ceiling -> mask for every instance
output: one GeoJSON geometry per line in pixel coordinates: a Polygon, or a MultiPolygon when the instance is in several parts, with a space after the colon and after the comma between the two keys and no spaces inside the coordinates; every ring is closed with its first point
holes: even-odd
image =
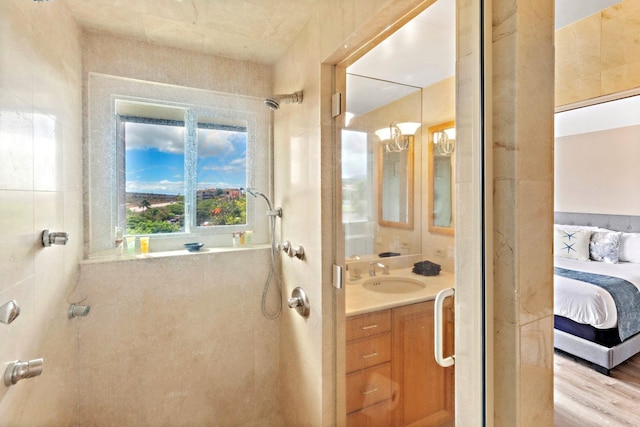
{"type": "MultiPolygon", "coordinates": [[[[321,0],[65,0],[75,19],[81,26],[90,30],[118,35],[158,44],[265,64],[273,64],[283,55],[304,27],[321,0]]],[[[453,75],[455,67],[455,0],[439,0],[424,12],[399,30],[350,67],[349,73],[371,77],[378,80],[384,87],[377,89],[363,79],[352,82],[350,99],[368,100],[367,104],[347,106],[349,111],[365,112],[403,96],[414,87],[422,88],[453,75]],[[396,90],[398,86],[388,82],[396,82],[410,87],[396,90]],[[363,95],[357,97],[356,90],[363,95]]],[[[557,28],[583,18],[620,1],[616,0],[555,0],[557,28]]]]}
{"type": "Polygon", "coordinates": [[[73,16],[80,25],[90,30],[114,34],[148,42],[259,63],[272,64],[283,55],[307,23],[319,0],[112,0],[64,0],[68,5],[73,16]]]}
{"type": "Polygon", "coordinates": [[[349,93],[347,97],[347,111],[355,115],[359,115],[380,107],[420,89],[452,76],[455,72],[455,41],[456,33],[455,0],[439,0],[432,5],[371,50],[347,69],[347,85],[349,93]]]}

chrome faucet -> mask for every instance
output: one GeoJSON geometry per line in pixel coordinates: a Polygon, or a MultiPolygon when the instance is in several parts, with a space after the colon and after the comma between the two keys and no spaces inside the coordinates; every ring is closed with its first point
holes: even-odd
{"type": "Polygon", "coordinates": [[[389,266],[384,264],[380,262],[374,262],[376,261],[369,263],[369,276],[373,277],[376,276],[376,267],[378,267],[382,269],[383,275],[388,275],[389,273],[389,266]]]}

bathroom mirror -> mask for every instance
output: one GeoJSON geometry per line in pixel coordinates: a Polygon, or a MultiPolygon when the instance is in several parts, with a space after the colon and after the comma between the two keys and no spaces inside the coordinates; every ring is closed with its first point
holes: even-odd
{"type": "Polygon", "coordinates": [[[406,149],[398,150],[389,149],[388,142],[379,144],[378,167],[378,223],[383,226],[409,229],[413,229],[414,195],[413,185],[414,181],[414,136],[402,136],[405,142],[406,149]]]}
{"type": "Polygon", "coordinates": [[[422,89],[414,87],[347,73],[347,111],[352,114],[345,128],[341,131],[342,159],[342,219],[345,235],[345,253],[346,257],[375,258],[382,256],[416,254],[422,252],[422,222],[415,219],[421,217],[421,209],[426,203],[421,198],[423,185],[421,170],[426,171],[426,150],[423,158],[421,141],[422,89]],[[396,125],[404,133],[399,142],[401,147],[386,149],[391,139],[381,133],[396,125]],[[407,123],[414,123],[413,127],[406,128],[407,123]]]}
{"type": "Polygon", "coordinates": [[[429,138],[429,148],[428,152],[429,172],[429,223],[428,228],[431,233],[450,235],[454,235],[454,193],[454,178],[453,174],[455,161],[455,123],[451,121],[428,128],[429,138]]]}

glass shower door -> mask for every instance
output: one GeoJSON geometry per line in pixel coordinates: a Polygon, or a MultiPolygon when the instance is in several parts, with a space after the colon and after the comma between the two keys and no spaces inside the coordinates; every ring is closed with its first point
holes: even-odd
{"type": "Polygon", "coordinates": [[[336,334],[343,342],[344,355],[337,357],[339,366],[344,360],[344,370],[338,369],[344,380],[338,379],[338,424],[352,426],[454,426],[464,420],[472,426],[481,423],[484,416],[483,387],[483,232],[483,169],[470,166],[482,163],[482,129],[478,122],[471,123],[463,118],[470,113],[479,117],[481,101],[477,87],[460,87],[460,72],[480,86],[480,56],[472,69],[456,70],[456,39],[480,38],[480,7],[467,18],[475,21],[468,29],[478,33],[462,35],[456,31],[456,1],[438,0],[371,50],[338,66],[336,80],[339,91],[345,94],[345,112],[338,118],[341,159],[342,220],[344,259],[344,298],[338,317],[344,316],[344,333],[336,334]],[[457,141],[449,141],[456,176],[452,184],[454,233],[430,232],[428,224],[434,208],[429,197],[432,187],[428,160],[431,141],[428,128],[450,122],[456,122],[457,141]],[[388,221],[382,216],[385,211],[412,212],[400,216],[401,220],[388,221]],[[414,131],[403,131],[408,123],[414,123],[414,131]],[[386,181],[393,183],[393,191],[385,191],[386,181]],[[421,64],[414,70],[407,57],[421,64]],[[436,302],[436,297],[441,290],[447,290],[436,302]],[[472,173],[459,173],[466,166],[472,173]]]}

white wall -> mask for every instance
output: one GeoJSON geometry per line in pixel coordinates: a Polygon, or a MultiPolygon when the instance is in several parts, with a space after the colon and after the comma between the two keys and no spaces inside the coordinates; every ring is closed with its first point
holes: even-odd
{"type": "Polygon", "coordinates": [[[640,192],[637,187],[640,180],[640,169],[637,164],[640,157],[640,96],[634,96],[555,113],[555,124],[554,170],[555,178],[555,211],[567,212],[592,213],[629,215],[640,215],[640,192]]]}

